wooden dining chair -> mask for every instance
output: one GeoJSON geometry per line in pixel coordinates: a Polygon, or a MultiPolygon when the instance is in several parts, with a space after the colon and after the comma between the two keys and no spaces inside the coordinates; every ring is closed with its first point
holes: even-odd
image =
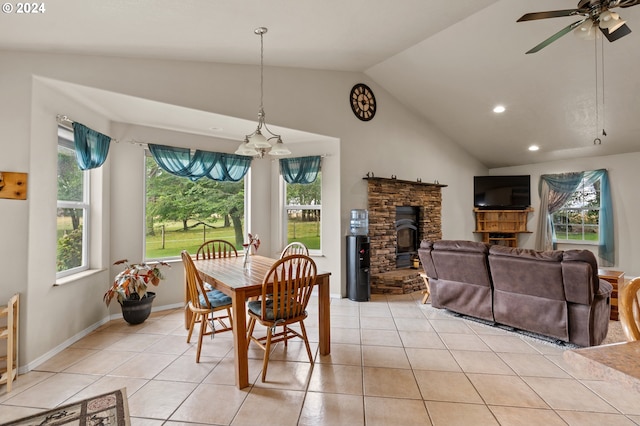
{"type": "Polygon", "coordinates": [[[219,239],[214,239],[205,242],[199,247],[196,253],[196,259],[209,259],[233,257],[237,257],[238,255],[237,251],[233,244],[225,240],[219,239]]]}
{"type": "Polygon", "coordinates": [[[620,312],[620,319],[623,330],[626,337],[627,341],[633,341],[640,340],[640,305],[639,301],[640,281],[640,276],[632,280],[623,286],[618,303],[619,303],[620,312]]]}
{"type": "Polygon", "coordinates": [[[232,299],[220,291],[215,289],[207,291],[189,253],[185,249],[182,253],[182,258],[185,270],[185,278],[187,286],[188,302],[186,309],[188,309],[192,312],[187,339],[187,343],[189,343],[196,323],[200,322],[200,330],[198,341],[196,356],[196,363],[199,363],[200,356],[203,338],[206,335],[212,335],[223,332],[232,331],[232,319],[231,315],[232,299]],[[220,311],[227,310],[225,315],[214,316],[214,313],[220,311]],[[215,324],[216,320],[220,325],[217,329],[215,324]],[[211,331],[207,330],[210,325],[211,331]],[[227,320],[228,324],[223,320],[227,320]]]}
{"type": "Polygon", "coordinates": [[[265,351],[263,361],[262,382],[265,381],[272,343],[282,342],[286,345],[288,340],[297,337],[304,341],[309,359],[313,365],[313,359],[304,323],[307,316],[306,308],[317,278],[317,269],[314,261],[308,256],[296,254],[284,257],[276,262],[265,276],[262,287],[262,296],[260,300],[248,302],[249,325],[248,330],[248,346],[253,341],[265,351]],[[252,336],[257,322],[266,327],[266,336],[258,337],[252,336]],[[300,325],[300,333],[288,326],[296,323],[300,325]],[[277,327],[283,327],[282,331],[276,332],[277,327]],[[268,293],[272,294],[271,298],[266,297],[268,293]]]}
{"type": "Polygon", "coordinates": [[[286,256],[294,254],[299,254],[309,256],[309,251],[306,245],[300,242],[292,242],[287,245],[283,250],[279,258],[287,257],[286,256]]]}

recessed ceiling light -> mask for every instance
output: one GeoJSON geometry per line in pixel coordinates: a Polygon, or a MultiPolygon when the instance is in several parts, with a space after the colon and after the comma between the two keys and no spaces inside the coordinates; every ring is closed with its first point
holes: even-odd
{"type": "Polygon", "coordinates": [[[494,107],[493,110],[494,113],[502,113],[507,109],[502,105],[498,105],[494,107]]]}
{"type": "Polygon", "coordinates": [[[531,145],[528,149],[530,151],[537,151],[539,150],[539,146],[535,145],[531,145]]]}

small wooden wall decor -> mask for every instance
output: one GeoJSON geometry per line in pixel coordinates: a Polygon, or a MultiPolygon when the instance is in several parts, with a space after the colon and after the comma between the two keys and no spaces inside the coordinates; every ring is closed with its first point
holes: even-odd
{"type": "Polygon", "coordinates": [[[24,200],[27,198],[27,173],[7,172],[0,172],[0,198],[24,200]]]}

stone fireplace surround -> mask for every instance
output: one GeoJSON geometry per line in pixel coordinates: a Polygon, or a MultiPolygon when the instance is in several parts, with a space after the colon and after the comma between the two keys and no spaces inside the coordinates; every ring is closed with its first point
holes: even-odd
{"type": "Polygon", "coordinates": [[[367,177],[368,185],[368,206],[370,249],[371,294],[387,293],[400,294],[408,293],[425,288],[424,281],[419,275],[422,269],[396,269],[396,233],[394,225],[396,214],[396,207],[410,206],[419,208],[418,235],[419,240],[423,239],[438,240],[442,238],[441,206],[442,198],[441,189],[447,185],[383,178],[367,177]]]}

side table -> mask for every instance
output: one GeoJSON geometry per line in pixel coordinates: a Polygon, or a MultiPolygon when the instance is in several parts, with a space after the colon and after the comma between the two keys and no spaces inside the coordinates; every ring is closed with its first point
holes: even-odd
{"type": "Polygon", "coordinates": [[[610,320],[615,320],[616,322],[619,318],[618,305],[618,292],[624,284],[624,272],[620,271],[603,269],[598,269],[598,274],[599,278],[604,280],[612,284],[613,290],[611,296],[611,307],[610,320]]]}

